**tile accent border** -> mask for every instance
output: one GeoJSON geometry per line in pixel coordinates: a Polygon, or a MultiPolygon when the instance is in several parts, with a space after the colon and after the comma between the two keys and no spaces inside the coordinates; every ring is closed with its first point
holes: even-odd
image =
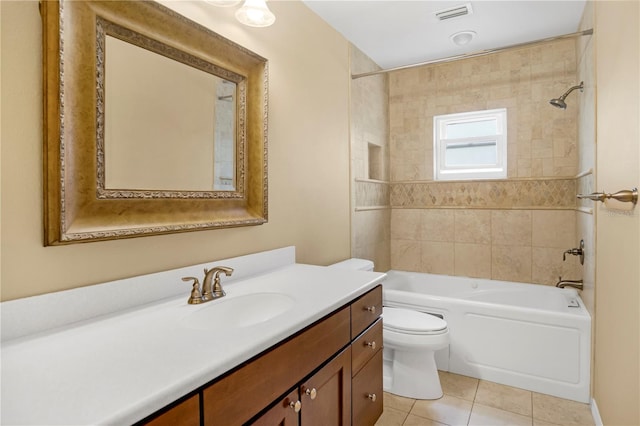
{"type": "Polygon", "coordinates": [[[522,209],[576,209],[576,203],[577,185],[576,178],[545,178],[541,179],[519,179],[476,181],[422,182],[404,182],[390,183],[390,200],[392,208],[450,208],[505,209],[515,208],[522,209]]]}
{"type": "Polygon", "coordinates": [[[371,208],[390,207],[390,186],[388,182],[356,179],[355,182],[355,205],[356,209],[368,207],[371,208]]]}

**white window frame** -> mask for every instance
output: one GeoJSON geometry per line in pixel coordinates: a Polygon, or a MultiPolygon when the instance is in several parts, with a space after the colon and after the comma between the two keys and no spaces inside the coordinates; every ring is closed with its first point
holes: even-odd
{"type": "Polygon", "coordinates": [[[498,179],[505,179],[507,175],[507,111],[504,107],[500,109],[486,110],[434,116],[434,180],[498,179]],[[481,143],[487,141],[496,142],[497,160],[495,164],[479,164],[471,166],[446,166],[445,157],[447,146],[454,144],[467,143],[481,143]],[[496,119],[497,127],[497,135],[476,136],[463,138],[448,139],[446,133],[447,125],[485,120],[489,118],[496,119]]]}

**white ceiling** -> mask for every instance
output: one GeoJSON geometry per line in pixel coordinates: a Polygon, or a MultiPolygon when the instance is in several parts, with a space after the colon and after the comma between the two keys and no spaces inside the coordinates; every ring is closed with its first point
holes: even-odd
{"type": "Polygon", "coordinates": [[[319,16],[384,69],[418,63],[441,58],[511,45],[576,32],[585,6],[585,0],[476,0],[442,1],[420,0],[408,1],[392,0],[302,0],[319,16]],[[474,13],[440,22],[435,16],[435,12],[470,2],[474,13]],[[477,35],[468,45],[458,46],[449,39],[452,34],[466,30],[476,31],[477,35]]]}

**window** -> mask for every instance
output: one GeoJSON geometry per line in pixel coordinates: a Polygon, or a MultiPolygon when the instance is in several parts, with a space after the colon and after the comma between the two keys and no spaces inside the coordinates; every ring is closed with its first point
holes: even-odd
{"type": "Polygon", "coordinates": [[[506,109],[489,110],[434,116],[434,180],[445,180],[507,178],[507,133],[506,128],[507,116],[506,109]]]}

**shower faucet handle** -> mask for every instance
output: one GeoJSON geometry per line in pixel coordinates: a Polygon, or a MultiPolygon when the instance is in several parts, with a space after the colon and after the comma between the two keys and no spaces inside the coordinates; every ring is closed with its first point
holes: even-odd
{"type": "Polygon", "coordinates": [[[580,262],[582,266],[584,263],[584,240],[580,240],[580,244],[579,248],[572,248],[564,251],[563,256],[563,261],[566,261],[566,255],[568,254],[576,256],[580,256],[580,262]]]}

